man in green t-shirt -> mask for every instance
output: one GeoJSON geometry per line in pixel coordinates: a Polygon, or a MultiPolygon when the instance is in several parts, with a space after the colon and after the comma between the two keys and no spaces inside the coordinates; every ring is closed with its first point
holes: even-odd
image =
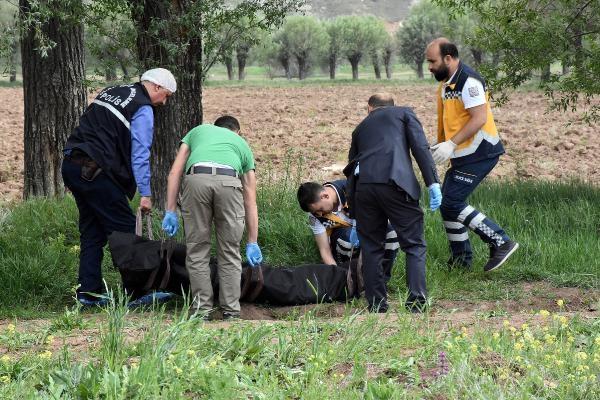
{"type": "Polygon", "coordinates": [[[224,319],[239,318],[240,308],[241,257],[239,247],[244,229],[244,221],[247,225],[247,237],[246,256],[252,267],[262,263],[262,253],[257,243],[258,231],[258,216],[256,200],[256,182],[254,157],[246,141],[239,136],[240,125],[236,118],[229,116],[222,116],[215,121],[214,125],[205,124],[195,127],[183,139],[168,177],[167,206],[162,226],[169,237],[177,233],[178,223],[176,212],[176,202],[182,175],[181,212],[184,221],[187,251],[186,266],[189,273],[194,311],[207,316],[213,308],[213,293],[210,276],[211,229],[214,224],[216,234],[219,286],[219,304],[223,311],[224,319]]]}

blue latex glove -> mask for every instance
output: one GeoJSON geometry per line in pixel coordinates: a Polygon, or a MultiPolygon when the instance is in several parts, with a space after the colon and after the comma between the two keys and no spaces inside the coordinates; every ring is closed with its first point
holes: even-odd
{"type": "Polygon", "coordinates": [[[246,248],[246,256],[248,261],[252,267],[258,266],[262,261],[263,260],[262,253],[260,249],[260,248],[256,242],[252,242],[254,243],[247,243],[246,248]]]}
{"type": "Polygon", "coordinates": [[[357,233],[356,227],[357,226],[353,225],[349,236],[349,240],[351,245],[356,248],[360,246],[360,242],[357,233]]]}
{"type": "Polygon", "coordinates": [[[428,187],[429,191],[430,207],[431,211],[433,211],[437,210],[440,206],[442,202],[442,195],[440,185],[439,183],[434,183],[428,187]]]}
{"type": "Polygon", "coordinates": [[[176,212],[172,211],[166,211],[162,223],[162,228],[167,234],[167,235],[171,237],[175,235],[178,229],[178,220],[176,212]]]}

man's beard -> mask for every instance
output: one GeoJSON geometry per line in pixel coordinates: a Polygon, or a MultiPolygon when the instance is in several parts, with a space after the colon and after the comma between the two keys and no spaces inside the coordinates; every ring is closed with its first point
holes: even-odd
{"type": "Polygon", "coordinates": [[[443,65],[437,70],[433,72],[435,79],[440,82],[449,78],[449,70],[447,66],[443,65]]]}

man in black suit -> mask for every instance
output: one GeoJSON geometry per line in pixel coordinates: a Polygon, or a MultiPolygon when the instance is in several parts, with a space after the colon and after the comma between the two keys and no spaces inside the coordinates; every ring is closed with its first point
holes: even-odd
{"type": "Polygon", "coordinates": [[[423,212],[419,205],[420,187],[413,170],[410,153],[414,156],[430,193],[430,207],[432,211],[438,209],[442,199],[438,176],[421,124],[412,110],[406,107],[396,107],[392,97],[387,94],[375,94],[368,100],[368,116],[354,129],[348,160],[357,166],[345,169],[347,175],[355,175],[356,180],[354,197],[358,236],[362,249],[365,293],[371,312],[386,312],[388,307],[385,281],[382,266],[386,230],[388,219],[396,230],[401,249],[406,253],[406,278],[409,292],[405,306],[412,312],[420,312],[425,305],[427,296],[425,272],[426,244],[424,238],[423,212]]]}

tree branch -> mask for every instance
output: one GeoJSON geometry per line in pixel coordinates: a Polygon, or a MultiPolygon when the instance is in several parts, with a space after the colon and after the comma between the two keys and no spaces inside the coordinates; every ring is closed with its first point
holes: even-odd
{"type": "Polygon", "coordinates": [[[574,22],[578,19],[581,14],[594,0],[588,0],[579,10],[577,13],[569,23],[565,29],[566,30],[568,30],[574,22]]]}

